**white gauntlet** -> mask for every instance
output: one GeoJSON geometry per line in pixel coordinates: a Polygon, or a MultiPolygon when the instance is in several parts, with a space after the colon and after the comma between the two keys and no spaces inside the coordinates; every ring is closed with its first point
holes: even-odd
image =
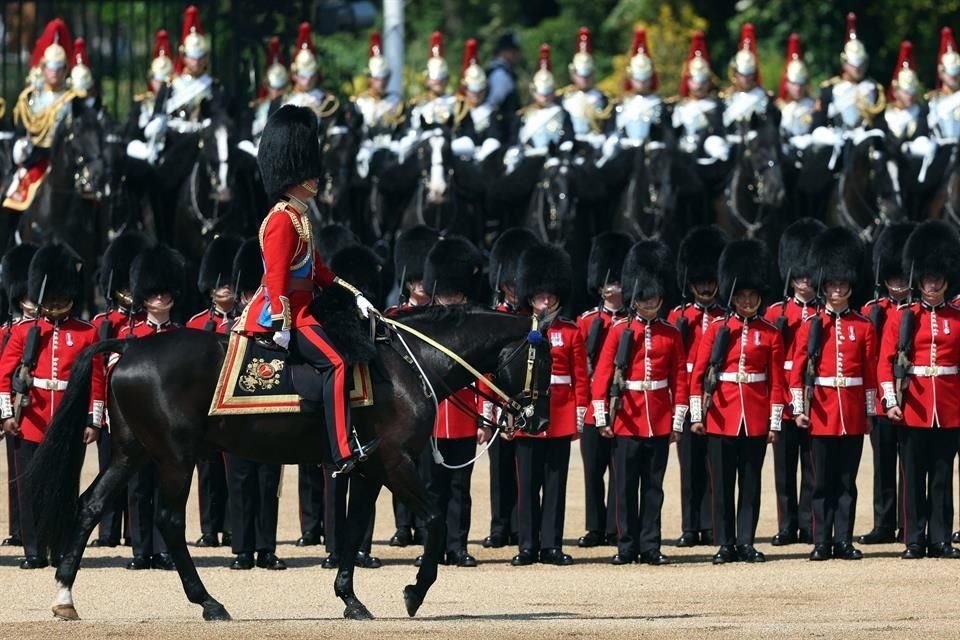
{"type": "Polygon", "coordinates": [[[607,420],[605,402],[601,400],[593,401],[594,417],[596,428],[602,428],[607,426],[607,420]]]}
{"type": "Polygon", "coordinates": [[[672,423],[672,428],[674,432],[681,433],[683,432],[683,427],[687,413],[689,407],[682,405],[677,405],[675,408],[672,423]]]}
{"type": "Polygon", "coordinates": [[[866,413],[868,417],[872,417],[877,415],[876,408],[876,396],[877,392],[876,389],[867,389],[865,394],[866,396],[866,413]]]}
{"type": "Polygon", "coordinates": [[[784,405],[778,404],[773,404],[771,407],[771,412],[769,430],[775,432],[781,432],[782,418],[784,409],[784,405]]]}
{"type": "Polygon", "coordinates": [[[579,406],[576,409],[576,423],[577,433],[582,433],[584,428],[586,413],[587,415],[587,407],[579,406]]]}

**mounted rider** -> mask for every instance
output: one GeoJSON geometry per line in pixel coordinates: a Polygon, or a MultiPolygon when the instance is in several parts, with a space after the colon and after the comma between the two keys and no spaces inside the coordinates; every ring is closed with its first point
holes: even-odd
{"type": "Polygon", "coordinates": [[[786,58],[775,103],[780,112],[780,133],[785,157],[790,158],[795,165],[801,161],[802,153],[810,144],[810,135],[816,102],[810,95],[809,86],[809,72],[805,62],[801,40],[799,34],[793,33],[788,38],[786,58]]]}
{"type": "Polygon", "coordinates": [[[353,108],[360,118],[362,139],[357,155],[357,174],[362,179],[369,175],[371,162],[375,154],[382,152],[392,155],[398,152],[396,139],[404,124],[405,105],[399,97],[387,91],[391,70],[383,52],[382,38],[379,32],[373,32],[370,36],[366,73],[367,87],[363,92],[351,98],[353,108]]]}
{"type": "Polygon", "coordinates": [[[430,129],[452,127],[458,108],[457,97],[448,90],[449,76],[449,68],[444,56],[444,46],[443,37],[440,32],[432,32],[430,46],[430,56],[427,61],[424,84],[425,91],[413,99],[408,106],[408,117],[407,124],[410,130],[419,134],[430,129]]]}
{"type": "MultiPolygon", "coordinates": [[[[499,148],[506,140],[507,124],[501,112],[486,102],[489,87],[486,73],[479,63],[476,39],[470,38],[466,43],[463,64],[461,70],[454,134],[455,140],[466,135],[476,147],[472,153],[457,153],[482,161],[499,148]]],[[[472,151],[468,144],[465,150],[472,151]]]]}
{"type": "Polygon", "coordinates": [[[155,163],[158,152],[156,135],[147,142],[145,130],[156,114],[157,97],[163,87],[170,82],[174,74],[174,63],[171,57],[171,48],[168,31],[161,29],[155,33],[153,55],[147,77],[147,91],[134,97],[124,133],[128,141],[127,152],[128,158],[148,160],[152,158],[155,163]]]}
{"type": "Polygon", "coordinates": [[[951,28],[945,26],[941,32],[941,39],[937,63],[937,88],[927,95],[929,107],[929,124],[931,132],[938,145],[943,146],[948,144],[956,146],[960,137],[960,53],[951,28]]]}
{"type": "Polygon", "coordinates": [[[659,82],[659,78],[650,54],[645,29],[636,29],[627,70],[626,89],[624,94],[618,101],[614,109],[614,129],[620,145],[630,147],[638,147],[651,140],[663,141],[666,111],[663,101],[657,92],[659,82]]]}
{"type": "Polygon", "coordinates": [[[763,88],[759,67],[756,37],[754,27],[751,23],[745,23],[741,29],[740,38],[737,52],[729,63],[728,74],[731,84],[722,94],[725,106],[723,114],[723,124],[727,131],[727,142],[731,144],[743,144],[747,141],[743,138],[757,132],[769,121],[775,133],[779,130],[776,124],[779,114],[774,104],[772,95],[763,88]]]}
{"type": "Polygon", "coordinates": [[[278,37],[272,37],[268,45],[267,63],[262,84],[258,90],[258,97],[249,104],[248,119],[242,125],[242,134],[245,138],[236,146],[255,158],[260,138],[270,114],[280,102],[290,89],[290,73],[283,61],[281,42],[278,37]]]}
{"type": "Polygon", "coordinates": [[[288,104],[310,108],[316,115],[320,124],[319,131],[322,135],[340,113],[341,105],[339,98],[331,91],[326,90],[321,87],[322,76],[316,52],[310,23],[304,22],[299,25],[297,44],[290,68],[292,77],[292,88],[277,105],[288,104]]]}
{"type": "Polygon", "coordinates": [[[324,413],[332,462],[338,473],[347,473],[379,443],[377,439],[363,446],[351,428],[347,371],[348,364],[310,311],[314,289],[338,285],[354,293],[359,311],[366,318],[375,308],[356,288],[337,277],[324,263],[316,252],[306,202],[318,193],[321,169],[317,118],[310,108],[285,105],[268,119],[258,152],[258,161],[268,197],[276,203],[261,225],[259,237],[266,271],[261,286],[235,326],[234,331],[253,337],[272,337],[274,343],[285,350],[291,346],[299,356],[318,370],[324,389],[324,413]]]}
{"type": "Polygon", "coordinates": [[[592,51],[592,36],[589,28],[582,26],[578,32],[574,57],[568,67],[571,83],[559,91],[564,109],[569,113],[577,140],[589,143],[593,147],[599,149],[605,140],[603,133],[606,121],[611,115],[610,101],[606,95],[594,86],[595,78],[595,67],[592,51]]]}

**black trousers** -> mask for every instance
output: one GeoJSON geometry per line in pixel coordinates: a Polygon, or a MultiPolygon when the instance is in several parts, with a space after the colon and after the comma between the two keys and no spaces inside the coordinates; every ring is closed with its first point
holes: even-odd
{"type": "MultiPolygon", "coordinates": [[[[346,520],[348,516],[348,508],[352,508],[352,498],[350,490],[351,475],[340,475],[333,479],[332,474],[335,468],[325,465],[323,469],[325,484],[324,504],[325,508],[324,522],[325,528],[325,548],[328,554],[340,555],[339,545],[342,541],[339,536],[340,532],[346,530],[346,520]]],[[[369,523],[360,547],[360,551],[370,553],[372,545],[372,539],[375,520],[375,509],[371,514],[369,523]]]]}
{"type": "Polygon", "coordinates": [[[900,428],[885,417],[878,416],[874,419],[870,439],[873,455],[873,500],[874,528],[892,531],[898,530],[900,523],[899,513],[900,505],[898,487],[899,470],[898,459],[898,432],[900,428]]]}
{"type": "Polygon", "coordinates": [[[658,550],[661,543],[661,514],[664,497],[663,481],[668,459],[670,435],[650,438],[620,436],[614,437],[613,456],[613,480],[615,487],[615,506],[618,534],[618,552],[622,555],[634,556],[641,553],[658,550]]]}
{"type": "MultiPolygon", "coordinates": [[[[116,543],[121,541],[124,522],[127,521],[127,528],[129,532],[127,501],[127,491],[125,486],[113,501],[106,506],[99,527],[99,539],[116,543]]],[[[103,429],[97,442],[99,469],[102,474],[109,467],[112,456],[112,437],[109,429],[103,429]]]]}
{"type": "Polygon", "coordinates": [[[864,437],[858,436],[810,436],[810,453],[813,477],[812,512],[812,536],[815,544],[852,543],[856,511],[857,493],[856,478],[862,454],[864,437]]]}
{"type": "Polygon", "coordinates": [[[900,446],[903,504],[902,508],[903,536],[905,544],[935,544],[949,542],[953,523],[953,466],[958,447],[959,429],[926,428],[905,426],[898,429],[900,446]]]}
{"type": "Polygon", "coordinates": [[[515,439],[515,445],[518,493],[517,509],[519,548],[523,550],[560,549],[562,544],[571,441],[569,437],[555,438],[541,438],[524,437],[515,439]]]}
{"type": "Polygon", "coordinates": [[[324,472],[321,466],[310,464],[303,464],[298,466],[298,490],[300,525],[301,535],[305,536],[312,535],[324,535],[324,495],[325,485],[324,472]]]}
{"type": "Polygon", "coordinates": [[[777,502],[778,527],[780,531],[789,532],[804,531],[809,532],[811,528],[811,503],[813,480],[810,468],[810,437],[807,430],[798,428],[794,421],[783,420],[782,429],[773,447],[775,483],[777,502]],[[800,470],[799,481],[797,475],[798,465],[800,470]]]}
{"type": "Polygon", "coordinates": [[[318,326],[306,326],[292,331],[292,349],[306,362],[312,366],[317,375],[316,383],[322,391],[323,407],[328,446],[332,462],[339,466],[345,459],[350,457],[349,437],[350,433],[349,367],[323,329],[318,326]],[[343,435],[339,433],[338,424],[346,431],[343,435]]]}
{"type": "Polygon", "coordinates": [[[128,485],[128,506],[130,517],[130,536],[134,556],[149,556],[167,551],[166,544],[155,523],[157,511],[159,506],[159,492],[158,473],[156,464],[151,462],[142,467],[131,479],[128,485]]]}
{"type": "Polygon", "coordinates": [[[211,458],[199,461],[197,465],[198,479],[198,494],[201,530],[202,534],[216,534],[230,530],[230,517],[228,495],[228,484],[225,465],[224,454],[218,451],[213,453],[211,458]]]}
{"type": "Polygon", "coordinates": [[[680,469],[682,532],[709,531],[713,526],[713,515],[708,470],[708,446],[706,437],[692,433],[690,420],[685,420],[684,429],[676,446],[680,469]]]}
{"type": "Polygon", "coordinates": [[[585,530],[594,532],[611,534],[616,532],[616,522],[614,505],[614,489],[612,481],[604,482],[604,476],[612,466],[613,439],[602,437],[596,427],[589,425],[581,433],[580,448],[584,471],[585,503],[585,530]]]}
{"type": "Polygon", "coordinates": [[[21,526],[18,485],[16,469],[15,454],[16,450],[13,437],[6,437],[5,444],[8,472],[8,515],[9,535],[13,537],[21,538],[21,526]]]}
{"type": "MultiPolygon", "coordinates": [[[[40,444],[26,441],[19,437],[13,439],[15,473],[18,479],[18,500],[20,515],[20,529],[19,533],[23,543],[24,553],[27,557],[40,555],[37,536],[35,519],[30,496],[31,492],[29,481],[24,475],[40,444]]],[[[8,437],[8,446],[11,439],[8,437]]]]}
{"type": "Polygon", "coordinates": [[[505,538],[517,534],[517,501],[516,448],[515,441],[498,437],[496,442],[488,449],[490,478],[490,504],[491,512],[490,535],[501,535],[505,538]]]}
{"type": "Polygon", "coordinates": [[[281,477],[281,465],[261,463],[225,453],[226,476],[230,505],[229,516],[232,552],[236,554],[258,551],[275,552],[277,544],[277,532],[279,501],[278,494],[281,477]]]}
{"type": "MultiPolygon", "coordinates": [[[[412,511],[401,501],[396,496],[392,496],[392,501],[395,525],[397,529],[422,529],[423,525],[412,511]]],[[[426,486],[429,480],[429,470],[432,463],[432,455],[429,447],[425,447],[418,458],[415,462],[418,474],[426,486]]]]}
{"type": "MultiPolygon", "coordinates": [[[[426,487],[429,496],[437,508],[443,523],[444,538],[446,551],[466,551],[471,520],[472,499],[470,491],[473,463],[461,469],[449,469],[438,464],[430,463],[430,476],[426,487]]],[[[458,439],[437,439],[437,446],[446,464],[454,466],[466,463],[476,455],[476,438],[460,438],[458,439]]]]}
{"type": "Polygon", "coordinates": [[[713,507],[713,527],[716,543],[721,546],[734,545],[753,545],[760,512],[761,494],[761,474],[767,446],[766,437],[708,435],[709,462],[713,507]]]}

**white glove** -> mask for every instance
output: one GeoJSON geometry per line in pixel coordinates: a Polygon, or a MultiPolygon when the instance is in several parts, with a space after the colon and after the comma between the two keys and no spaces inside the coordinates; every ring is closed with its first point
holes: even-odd
{"type": "Polygon", "coordinates": [[[369,318],[371,312],[377,314],[376,307],[367,299],[362,295],[356,295],[356,304],[361,314],[365,319],[369,318]]]}
{"type": "Polygon", "coordinates": [[[163,126],[163,120],[160,118],[154,118],[148,123],[144,129],[144,136],[148,139],[153,139],[159,134],[163,126]]]}
{"type": "Polygon", "coordinates": [[[22,165],[27,159],[32,151],[33,147],[31,140],[27,137],[23,137],[16,140],[14,143],[12,151],[12,159],[15,165],[22,165]]]}
{"type": "Polygon", "coordinates": [[[811,134],[811,140],[814,145],[833,147],[840,143],[840,134],[829,127],[820,126],[814,129],[811,134]]]}
{"type": "Polygon", "coordinates": [[[521,154],[520,149],[516,147],[512,147],[505,152],[503,160],[505,167],[505,173],[508,174],[513,172],[520,160],[521,154]]]}
{"type": "Polygon", "coordinates": [[[601,161],[606,162],[611,157],[612,157],[617,150],[620,144],[620,138],[616,135],[612,135],[605,139],[602,145],[602,154],[601,161]]]}
{"type": "Polygon", "coordinates": [[[587,411],[587,407],[579,406],[576,409],[576,425],[577,433],[583,433],[584,424],[587,411]]]}
{"type": "Polygon", "coordinates": [[[143,141],[137,140],[132,140],[128,143],[126,152],[128,157],[144,161],[148,161],[150,157],[150,151],[147,145],[143,141]]]}
{"type": "Polygon", "coordinates": [[[477,152],[475,158],[478,162],[482,162],[491,154],[497,151],[501,146],[500,141],[494,138],[486,138],[477,152]]]}
{"type": "Polygon", "coordinates": [[[281,330],[283,331],[278,331],[273,334],[273,342],[280,347],[284,349],[288,349],[291,337],[290,330],[281,330]]]}
{"type": "Polygon", "coordinates": [[[601,400],[593,400],[594,418],[596,427],[601,428],[607,426],[607,420],[605,402],[601,400]]]}
{"type": "Polygon", "coordinates": [[[794,148],[798,150],[804,150],[810,146],[813,142],[811,134],[803,134],[801,135],[796,135],[789,138],[789,144],[794,148]]]}
{"type": "Polygon", "coordinates": [[[238,149],[247,153],[256,159],[257,156],[257,147],[252,141],[248,140],[241,140],[237,145],[238,149]]]}
{"type": "Polygon", "coordinates": [[[361,178],[366,178],[369,173],[369,163],[372,156],[372,152],[370,148],[366,146],[361,146],[357,153],[356,160],[356,167],[357,175],[361,178]]]}
{"type": "Polygon", "coordinates": [[[725,162],[729,157],[730,146],[721,136],[711,135],[706,138],[703,145],[704,152],[711,157],[725,162]]]}
{"type": "Polygon", "coordinates": [[[574,148],[574,144],[572,140],[568,140],[563,142],[559,144],[559,151],[565,153],[572,152],[574,148]]]}
{"type": "Polygon", "coordinates": [[[925,157],[932,154],[936,150],[936,145],[929,137],[921,136],[908,142],[904,143],[905,151],[911,155],[918,157],[925,157]]]}
{"type": "Polygon", "coordinates": [[[453,154],[462,159],[472,159],[477,148],[474,143],[468,136],[461,136],[451,141],[451,150],[453,154]]]}

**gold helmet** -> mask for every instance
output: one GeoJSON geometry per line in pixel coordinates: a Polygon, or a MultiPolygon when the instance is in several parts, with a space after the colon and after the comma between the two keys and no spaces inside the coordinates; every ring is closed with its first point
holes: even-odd
{"type": "Polygon", "coordinates": [[[151,79],[161,82],[165,81],[173,75],[174,69],[174,64],[170,56],[171,49],[170,45],[168,31],[161,29],[155,33],[155,41],[153,51],[153,57],[150,66],[150,75],[151,79]]]}
{"type": "Polygon", "coordinates": [[[479,64],[477,51],[478,45],[476,39],[470,38],[466,43],[464,57],[461,74],[461,85],[464,90],[474,93],[481,93],[487,90],[487,77],[485,72],[479,64]]]}
{"type": "Polygon", "coordinates": [[[428,80],[432,80],[445,81],[449,76],[449,69],[447,63],[443,57],[443,36],[439,31],[435,31],[431,36],[430,53],[427,64],[426,76],[428,80]]]}
{"type": "Polygon", "coordinates": [[[531,91],[537,94],[546,96],[554,94],[555,88],[555,80],[552,71],[551,52],[548,44],[541,44],[537,67],[537,71],[534,73],[531,84],[531,91]]]}
{"type": "Polygon", "coordinates": [[[868,60],[868,55],[865,47],[862,42],[858,39],[856,29],[856,15],[852,12],[847,15],[846,22],[846,41],[841,56],[841,61],[854,67],[861,67],[865,66],[868,60]]]}
{"type": "Polygon", "coordinates": [[[958,50],[951,27],[944,27],[941,32],[941,37],[940,48],[938,58],[938,70],[943,72],[951,76],[960,76],[960,54],[958,50]]]}
{"type": "Polygon", "coordinates": [[[58,70],[64,69],[72,58],[72,52],[67,49],[72,48],[72,41],[66,24],[61,18],[56,18],[47,24],[42,35],[37,41],[31,59],[31,68],[43,67],[58,70]]]}
{"type": "Polygon", "coordinates": [[[303,78],[309,78],[318,73],[319,67],[313,43],[310,23],[304,22],[299,25],[296,51],[291,66],[291,70],[297,75],[303,78]]]}
{"type": "Polygon", "coordinates": [[[592,38],[591,33],[588,27],[582,26],[578,32],[574,57],[568,69],[571,75],[577,75],[583,77],[589,77],[593,75],[594,71],[594,62],[592,54],[592,38]]]}
{"type": "Polygon", "coordinates": [[[370,36],[367,70],[368,75],[372,78],[385,79],[390,76],[390,67],[383,53],[383,48],[381,34],[378,32],[373,32],[370,36]]]}
{"type": "Polygon", "coordinates": [[[181,42],[180,51],[183,56],[195,59],[205,58],[209,51],[209,44],[206,36],[203,31],[199,16],[199,11],[196,6],[191,5],[185,11],[181,42]]]}
{"type": "Polygon", "coordinates": [[[87,52],[84,38],[77,38],[74,42],[74,65],[71,70],[70,75],[70,81],[72,88],[82,91],[88,91],[93,88],[93,75],[89,65],[87,52]]]}
{"type": "Polygon", "coordinates": [[[628,67],[628,71],[630,78],[638,82],[644,82],[652,78],[656,81],[656,74],[652,60],[649,54],[645,30],[641,28],[635,30],[633,46],[631,48],[631,56],[628,67]]]}

